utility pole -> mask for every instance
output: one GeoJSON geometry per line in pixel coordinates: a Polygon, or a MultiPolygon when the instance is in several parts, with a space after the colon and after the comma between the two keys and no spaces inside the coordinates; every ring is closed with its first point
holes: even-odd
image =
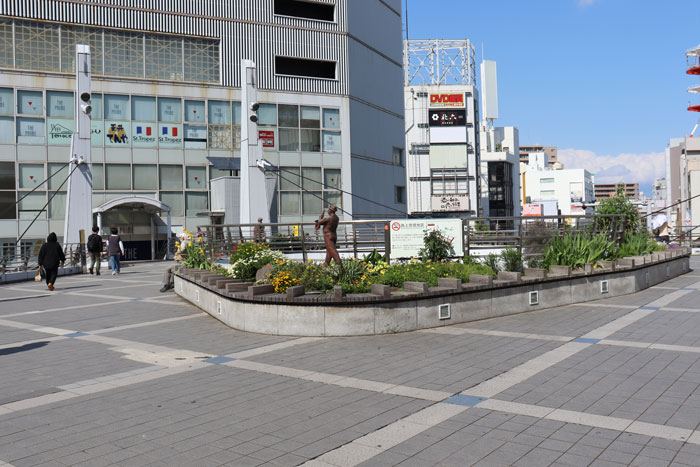
{"type": "Polygon", "coordinates": [[[268,205],[265,171],[261,167],[263,158],[262,153],[262,146],[259,140],[257,111],[259,107],[257,100],[257,84],[256,65],[252,60],[241,60],[241,80],[243,115],[241,130],[242,142],[241,146],[240,181],[240,224],[256,224],[258,218],[262,218],[264,223],[270,223],[269,203],[268,205]]]}
{"type": "Polygon", "coordinates": [[[69,160],[69,173],[73,173],[68,180],[66,210],[64,228],[64,244],[73,244],[86,243],[86,234],[92,228],[92,194],[91,151],[91,73],[90,50],[88,45],[77,44],[76,49],[75,130],[73,135],[69,160]]]}

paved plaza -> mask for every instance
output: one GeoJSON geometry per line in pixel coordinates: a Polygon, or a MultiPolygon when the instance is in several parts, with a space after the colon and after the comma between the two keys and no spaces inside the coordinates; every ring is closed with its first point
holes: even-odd
{"type": "MultiPolygon", "coordinates": [[[[125,266],[121,275],[61,277],[53,294],[35,282],[0,286],[0,466],[150,466],[359,465],[366,466],[569,465],[700,466],[700,272],[691,272],[637,294],[436,329],[390,335],[344,338],[293,338],[252,334],[232,330],[171,293],[158,293],[164,262],[125,266]]],[[[691,259],[691,267],[700,271],[700,259],[691,259]]]]}

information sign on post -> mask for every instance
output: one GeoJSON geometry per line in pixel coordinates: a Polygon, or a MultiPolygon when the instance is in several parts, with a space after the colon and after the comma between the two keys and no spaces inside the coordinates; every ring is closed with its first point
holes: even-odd
{"type": "Polygon", "coordinates": [[[420,249],[424,247],[423,237],[430,231],[437,230],[452,242],[455,257],[460,257],[464,256],[463,238],[462,229],[462,220],[458,219],[408,219],[406,220],[400,220],[390,221],[389,226],[390,242],[390,258],[395,259],[417,257],[420,249]]]}

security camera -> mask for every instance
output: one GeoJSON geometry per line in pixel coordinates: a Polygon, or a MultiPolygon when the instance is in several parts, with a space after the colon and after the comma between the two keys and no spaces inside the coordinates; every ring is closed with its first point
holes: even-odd
{"type": "Polygon", "coordinates": [[[258,122],[258,118],[257,115],[253,114],[251,114],[250,117],[249,116],[251,122],[256,123],[258,122]]]}
{"type": "Polygon", "coordinates": [[[83,102],[89,102],[91,98],[91,96],[89,92],[85,92],[81,93],[80,97],[83,102]]]}
{"type": "Polygon", "coordinates": [[[250,109],[253,111],[257,111],[259,108],[259,104],[258,102],[254,102],[250,104],[250,109]]]}
{"type": "Polygon", "coordinates": [[[81,104],[80,108],[86,115],[90,115],[92,110],[92,106],[88,104],[81,104]]]}

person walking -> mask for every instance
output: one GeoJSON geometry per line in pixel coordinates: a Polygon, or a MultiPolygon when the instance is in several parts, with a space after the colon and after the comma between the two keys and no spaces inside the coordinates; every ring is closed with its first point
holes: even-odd
{"type": "Polygon", "coordinates": [[[90,274],[93,274],[93,268],[98,276],[100,275],[101,258],[103,247],[103,242],[102,238],[99,234],[99,227],[95,226],[92,229],[92,234],[88,238],[87,245],[87,249],[90,256],[90,265],[89,270],[90,274]]]}
{"type": "Polygon", "coordinates": [[[120,257],[124,255],[124,249],[123,244],[119,235],[117,228],[113,227],[111,229],[111,234],[107,241],[107,249],[110,260],[110,266],[112,270],[112,275],[119,274],[120,272],[120,257]]]}
{"type": "Polygon", "coordinates": [[[45,279],[47,286],[50,291],[54,291],[54,285],[57,277],[59,265],[65,261],[65,255],[62,248],[58,242],[56,234],[52,232],[48,235],[46,243],[41,248],[38,255],[38,265],[45,270],[45,279]]]}

